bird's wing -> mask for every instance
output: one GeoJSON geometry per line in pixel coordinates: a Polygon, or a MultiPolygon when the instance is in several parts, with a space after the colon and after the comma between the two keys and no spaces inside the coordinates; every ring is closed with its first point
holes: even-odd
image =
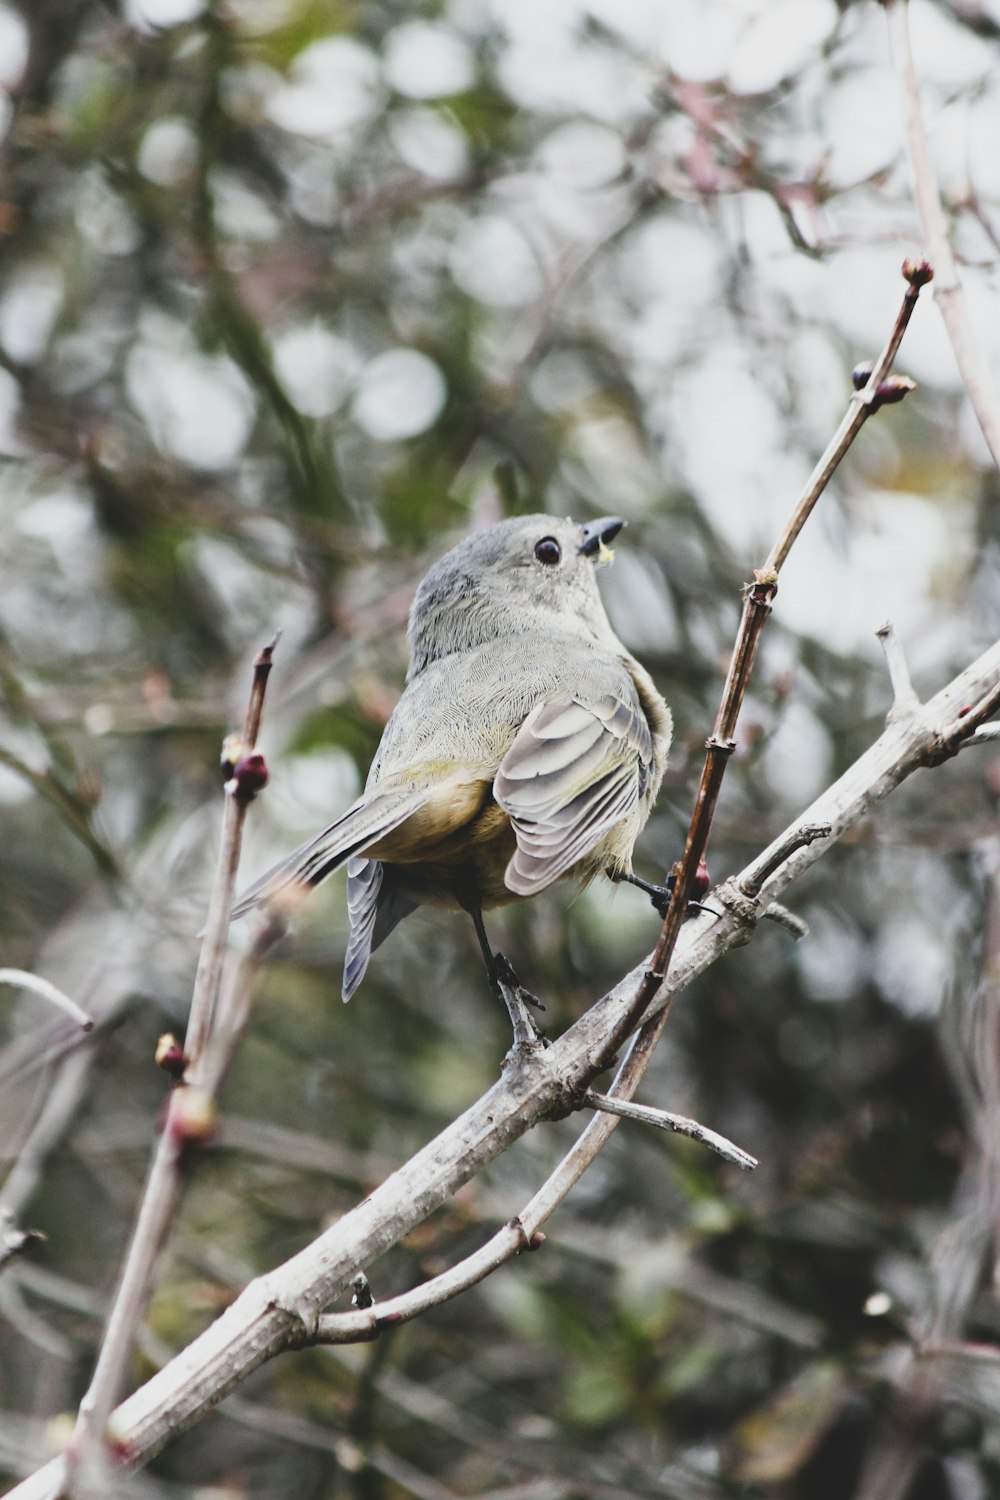
{"type": "Polygon", "coordinates": [[[232,917],[237,918],[265,902],[274,901],[292,906],[311,888],[323,880],[350,857],[363,851],[394,830],[423,805],[433,793],[435,786],[426,784],[408,790],[396,789],[381,793],[369,793],[345,812],[339,819],[309,840],[263,875],[242,894],[234,905],[232,917]]]}
{"type": "Polygon", "coordinates": [[[593,698],[576,696],[541,703],[526,718],[501,763],[494,782],[494,797],[511,819],[518,846],[505,871],[505,884],[518,895],[531,895],[566,873],[611,829],[634,809],[649,783],[653,765],[653,744],[649,725],[634,690],[626,696],[611,692],[593,698]]]}

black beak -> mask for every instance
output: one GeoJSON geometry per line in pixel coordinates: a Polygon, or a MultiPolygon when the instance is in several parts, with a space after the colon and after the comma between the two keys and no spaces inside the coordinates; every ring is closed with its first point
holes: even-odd
{"type": "Polygon", "coordinates": [[[582,526],[582,540],[579,551],[586,556],[591,557],[596,555],[614,539],[626,524],[624,519],[617,517],[601,517],[582,526]]]}

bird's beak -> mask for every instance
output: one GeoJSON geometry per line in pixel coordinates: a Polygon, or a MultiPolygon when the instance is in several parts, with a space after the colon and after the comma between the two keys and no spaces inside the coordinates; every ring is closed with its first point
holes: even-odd
{"type": "Polygon", "coordinates": [[[581,527],[582,537],[580,552],[584,555],[592,558],[599,563],[611,562],[614,554],[609,544],[617,535],[626,523],[624,519],[617,517],[602,517],[585,524],[581,527]]]}

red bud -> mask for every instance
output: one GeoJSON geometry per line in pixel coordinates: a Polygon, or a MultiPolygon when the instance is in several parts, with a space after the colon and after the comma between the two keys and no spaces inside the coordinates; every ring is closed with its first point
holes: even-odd
{"type": "Polygon", "coordinates": [[[265,758],[260,752],[254,752],[242,757],[235,766],[227,786],[239,801],[248,802],[268,784],[269,774],[265,758]]]}

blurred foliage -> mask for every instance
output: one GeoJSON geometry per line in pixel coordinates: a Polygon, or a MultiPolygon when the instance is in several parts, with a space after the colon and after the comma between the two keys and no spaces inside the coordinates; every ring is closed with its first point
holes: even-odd
{"type": "MultiPolygon", "coordinates": [[[[879,7],[804,0],[778,4],[333,0],[29,0],[0,7],[0,516],[0,784],[2,961],[44,973],[92,1009],[101,1024],[82,1047],[32,1001],[3,994],[0,1117],[7,1178],[1,1202],[49,1239],[0,1278],[0,1468],[12,1478],[44,1456],[45,1424],[84,1390],[163,1099],[151,1058],[157,1033],[184,1020],[219,815],[217,746],[238,717],[254,650],[282,629],[264,735],[274,780],[253,816],[248,876],[326,821],[356,793],[403,677],[405,613],[421,570],[462,532],[519,508],[629,518],[605,592],[616,624],[672,701],[679,738],[638,868],[654,878],[676,857],[738,612],[740,585],[761,558],[849,395],[851,365],[881,346],[899,296],[898,264],[917,242],[879,7]]],[[[1000,1487],[1000,1308],[996,1295],[1000,770],[988,747],[916,777],[791,893],[812,934],[799,946],[774,929],[712,970],[678,1004],[644,1097],[703,1119],[762,1158],[746,1181],[694,1146],[623,1126],[550,1227],[545,1248],[380,1344],[286,1356],[124,1489],[262,1497],[639,1496],[982,1500],[1000,1487]]],[[[135,1371],[144,1375],[211,1320],[249,1278],[296,1250],[493,1080],[506,1044],[466,922],[418,913],[380,951],[353,1005],[338,1000],[345,931],[343,884],[331,882],[277,958],[224,1098],[222,1136],[194,1173],[135,1371]]],[[[929,301],[900,359],[922,388],[867,427],[784,575],[711,849],[715,877],[739,867],[875,738],[890,697],[872,631],[891,613],[922,691],[932,692],[998,633],[998,495],[929,301]]],[[[998,364],[995,276],[1000,215],[995,6],[915,4],[917,57],[977,326],[998,364]]],[[[553,891],[491,924],[559,1030],[648,949],[657,923],[636,891],[553,891]]],[[[416,1283],[472,1248],[523,1203],[580,1127],[571,1120],[537,1130],[369,1272],[377,1296],[416,1283]]]]}

